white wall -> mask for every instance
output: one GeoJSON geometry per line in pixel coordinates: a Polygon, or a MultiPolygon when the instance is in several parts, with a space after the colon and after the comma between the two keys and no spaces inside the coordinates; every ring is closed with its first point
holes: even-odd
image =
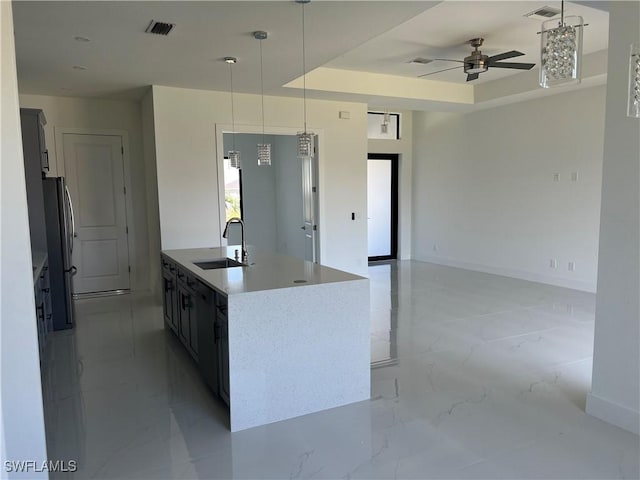
{"type": "MultiPolygon", "coordinates": [[[[161,237],[163,249],[215,246],[221,243],[221,223],[216,212],[219,197],[216,156],[216,124],[230,125],[231,121],[229,94],[225,92],[216,92],[153,86],[153,94],[161,237]]],[[[320,142],[319,185],[321,258],[323,264],[362,275],[367,275],[366,228],[366,158],[367,150],[366,127],[366,104],[331,101],[308,100],[308,129],[318,133],[320,142]],[[351,111],[351,120],[340,120],[337,113],[342,110],[351,111]],[[351,211],[357,214],[357,220],[351,221],[351,211]]],[[[300,129],[302,124],[302,100],[294,98],[265,97],[265,119],[267,126],[300,129]]],[[[234,96],[236,125],[261,126],[260,95],[238,94],[234,96]]]]}
{"type": "Polygon", "coordinates": [[[143,98],[141,104],[141,112],[145,177],[148,249],[149,275],[149,282],[150,290],[160,296],[161,276],[159,259],[160,255],[160,231],[158,201],[155,135],[152,91],[151,87],[143,98]]]}
{"type": "Polygon", "coordinates": [[[638,434],[640,430],[640,219],[640,120],[626,117],[629,47],[632,42],[640,43],[640,2],[608,2],[610,15],[608,75],[602,194],[598,283],[596,314],[592,390],[587,399],[587,412],[595,416],[638,434]]]}
{"type": "Polygon", "coordinates": [[[596,283],[605,97],[605,86],[581,90],[466,114],[419,112],[414,113],[413,255],[417,259],[595,292],[596,283]],[[550,268],[550,259],[557,259],[557,269],[550,268]],[[575,272],[568,271],[568,262],[575,262],[575,272]],[[577,182],[570,179],[573,172],[577,173],[577,182]],[[554,173],[559,173],[559,181],[554,181],[554,173]]]}
{"type": "MultiPolygon", "coordinates": [[[[1,239],[0,256],[1,265],[0,370],[0,416],[2,428],[1,474],[3,478],[20,476],[16,474],[7,475],[4,461],[32,460],[40,463],[47,459],[44,423],[33,282],[23,154],[22,149],[11,1],[1,1],[0,6],[0,39],[2,64],[1,73],[1,131],[0,154],[1,239]]],[[[22,478],[48,478],[47,473],[31,473],[22,478]]]]}
{"type": "MultiPolygon", "coordinates": [[[[398,258],[404,260],[412,258],[412,188],[413,152],[413,112],[409,111],[390,109],[395,113],[401,113],[401,132],[399,140],[374,139],[368,139],[368,153],[394,153],[399,154],[398,197],[398,258]]],[[[369,107],[369,111],[384,111],[384,108],[369,107]]]]}
{"type": "Polygon", "coordinates": [[[146,202],[145,169],[142,131],[141,106],[139,102],[96,99],[31,95],[20,95],[20,107],[39,108],[43,110],[46,118],[45,134],[48,148],[51,167],[50,176],[64,176],[64,160],[56,156],[62,151],[60,145],[56,145],[56,131],[62,128],[77,128],[94,130],[100,132],[107,130],[122,130],[128,133],[130,159],[130,172],[124,172],[130,179],[133,214],[129,221],[129,234],[133,241],[133,247],[130,251],[132,290],[149,290],[149,260],[147,252],[149,240],[148,236],[146,202]]]}

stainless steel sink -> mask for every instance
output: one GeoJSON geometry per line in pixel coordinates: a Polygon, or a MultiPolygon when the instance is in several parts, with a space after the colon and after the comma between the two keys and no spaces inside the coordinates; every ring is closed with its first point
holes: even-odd
{"type": "Polygon", "coordinates": [[[218,269],[225,268],[243,266],[242,263],[230,258],[225,258],[221,259],[218,259],[193,262],[195,265],[204,270],[218,269]]]}

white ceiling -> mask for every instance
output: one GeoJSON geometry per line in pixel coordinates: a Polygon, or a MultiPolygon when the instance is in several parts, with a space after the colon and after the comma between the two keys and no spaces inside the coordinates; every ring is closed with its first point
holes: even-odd
{"type": "MultiPolygon", "coordinates": [[[[277,95],[300,95],[299,88],[291,88],[302,74],[301,27],[301,6],[291,1],[128,1],[96,2],[16,1],[13,8],[20,93],[72,96],[99,96],[115,98],[138,98],[147,86],[154,84],[198,89],[229,90],[229,67],[221,59],[225,56],[237,56],[240,62],[234,67],[234,87],[237,91],[259,93],[259,44],[252,36],[254,30],[266,30],[270,37],[264,41],[265,93],[277,95]],[[152,19],[174,23],[178,25],[168,37],[146,34],[144,30],[152,19]],[[88,37],[90,42],[75,41],[76,36],[88,37]],[[77,70],[72,66],[84,66],[87,70],[77,70]]],[[[484,36],[483,53],[490,55],[514,49],[527,53],[513,61],[538,62],[540,22],[522,15],[545,5],[560,6],[557,1],[381,1],[329,1],[315,0],[305,6],[306,22],[306,58],[310,79],[334,76],[347,71],[372,74],[370,83],[375,81],[375,74],[391,75],[397,85],[393,92],[357,93],[326,85],[321,81],[311,82],[310,96],[372,102],[381,99],[386,105],[411,106],[412,96],[401,94],[403,82],[414,82],[418,75],[456,65],[438,61],[422,66],[407,63],[414,57],[463,59],[472,49],[464,42],[473,37],[484,36]]],[[[567,3],[567,14],[581,14],[586,22],[584,50],[587,54],[607,49],[608,13],[587,6],[567,3]]],[[[497,85],[508,76],[521,75],[523,85],[532,85],[536,72],[493,69],[471,82],[474,86],[497,85]]],[[[469,88],[464,73],[461,69],[425,77],[424,86],[450,84],[452,88],[469,88]]],[[[433,103],[416,102],[416,109],[429,108],[433,103]]],[[[452,101],[443,97],[439,104],[452,101]]]]}

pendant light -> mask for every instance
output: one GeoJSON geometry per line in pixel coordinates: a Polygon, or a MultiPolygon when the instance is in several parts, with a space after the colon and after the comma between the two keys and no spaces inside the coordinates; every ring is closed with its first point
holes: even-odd
{"type": "Polygon", "coordinates": [[[255,39],[259,40],[260,48],[260,72],[261,94],[262,125],[262,143],[257,145],[258,153],[258,166],[271,166],[271,144],[265,143],[265,132],[264,109],[264,95],[263,72],[263,56],[262,41],[268,38],[268,34],[264,31],[255,31],[253,34],[255,39]]]}
{"type": "Polygon", "coordinates": [[[307,120],[306,97],[306,63],[305,40],[305,5],[311,1],[309,0],[294,0],[301,5],[302,17],[302,50],[303,72],[303,101],[304,123],[304,131],[297,134],[297,142],[298,158],[313,158],[313,134],[307,131],[307,120]]]}
{"type": "Polygon", "coordinates": [[[387,109],[385,109],[385,111],[383,115],[383,121],[381,124],[381,133],[383,134],[387,134],[388,132],[388,126],[390,122],[390,114],[389,114],[387,109]]]}
{"type": "Polygon", "coordinates": [[[553,26],[557,20],[548,20],[543,22],[541,32],[541,56],[540,85],[545,88],[561,85],[576,84],[581,82],[583,19],[579,16],[564,17],[564,0],[561,1],[561,17],[557,26],[553,26]]]}
{"type": "Polygon", "coordinates": [[[233,143],[232,150],[228,150],[228,156],[230,167],[240,169],[240,152],[236,150],[235,135],[234,101],[233,98],[233,65],[237,63],[237,58],[233,57],[225,57],[224,60],[229,66],[230,80],[230,87],[231,109],[232,131],[232,137],[233,143]]]}

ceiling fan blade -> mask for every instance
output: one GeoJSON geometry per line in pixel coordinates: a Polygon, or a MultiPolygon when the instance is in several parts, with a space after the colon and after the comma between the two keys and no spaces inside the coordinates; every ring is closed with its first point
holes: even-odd
{"type": "Polygon", "coordinates": [[[503,53],[488,57],[488,61],[490,64],[498,61],[525,55],[524,53],[514,50],[506,52],[503,53]]]}
{"type": "Polygon", "coordinates": [[[490,63],[489,66],[491,68],[500,68],[513,69],[528,70],[532,69],[535,65],[535,63],[529,63],[507,62],[499,62],[495,63],[490,63]]]}
{"type": "Polygon", "coordinates": [[[433,61],[446,61],[453,62],[464,63],[464,61],[460,60],[449,59],[435,58],[437,59],[433,59],[433,61]]]}
{"type": "Polygon", "coordinates": [[[460,68],[462,68],[462,66],[455,66],[457,67],[453,67],[437,71],[428,73],[421,75],[418,76],[418,78],[420,78],[431,75],[443,72],[460,68]]]}
{"type": "Polygon", "coordinates": [[[471,74],[469,74],[468,73],[466,82],[471,81],[477,79],[479,77],[479,73],[475,73],[471,74]]]}

